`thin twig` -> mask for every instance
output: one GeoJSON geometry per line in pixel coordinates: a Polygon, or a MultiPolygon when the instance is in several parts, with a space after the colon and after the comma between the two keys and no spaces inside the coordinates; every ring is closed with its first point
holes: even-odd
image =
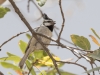
{"type": "Polygon", "coordinates": [[[5,75],[1,72],[0,70],[0,75],[5,75]]]}
{"type": "MultiPolygon", "coordinates": [[[[65,38],[59,38],[62,40],[76,47],[76,45],[67,40],[63,39],[65,38]]],[[[57,37],[59,36],[56,30],[54,28],[54,31],[57,37]]]]}
{"type": "Polygon", "coordinates": [[[10,38],[4,42],[3,42],[1,46],[0,44],[0,50],[2,46],[3,46],[14,38],[17,37],[22,34],[29,32],[30,31],[24,31],[26,32],[22,32],[10,38]]]}
{"type": "Polygon", "coordinates": [[[39,71],[41,74],[42,75],[44,75],[40,69],[36,66],[34,65],[39,71]]]}
{"type": "MultiPolygon", "coordinates": [[[[25,34],[23,33],[31,32],[28,30],[24,32],[21,32],[15,35],[4,42],[0,45],[0,50],[1,48],[1,47],[5,45],[5,44],[9,42],[13,39],[19,36],[20,35],[25,34]]],[[[37,26],[35,29],[34,27],[34,30],[38,28],[37,26]]]]}
{"type": "Polygon", "coordinates": [[[65,48],[69,50],[77,50],[87,52],[89,52],[89,53],[94,51],[80,49],[78,48],[76,48],[64,45],[64,44],[54,39],[42,34],[38,33],[35,34],[42,36],[55,42],[59,45],[57,46],[62,46],[60,47],[65,48]]]}
{"type": "MultiPolygon", "coordinates": [[[[94,61],[94,65],[97,67],[98,67],[96,63],[94,61]]],[[[98,68],[98,72],[100,75],[100,70],[98,68]]]]}
{"type": "Polygon", "coordinates": [[[75,63],[79,61],[78,60],[82,58],[83,57],[79,57],[75,62],[75,63]]]}
{"type": "Polygon", "coordinates": [[[28,75],[29,75],[31,71],[33,66],[39,61],[37,59],[34,63],[33,61],[32,64],[30,68],[29,69],[28,75]]]}
{"type": "Polygon", "coordinates": [[[64,14],[62,9],[61,0],[59,0],[59,5],[62,17],[63,21],[62,23],[62,27],[57,40],[60,41],[60,37],[62,33],[64,26],[65,21],[64,14]]]}
{"type": "Polygon", "coordinates": [[[55,60],[50,53],[48,49],[48,48],[45,47],[42,41],[38,40],[37,34],[36,33],[32,28],[28,22],[26,20],[16,5],[13,0],[9,0],[9,1],[12,5],[15,11],[19,16],[20,18],[24,23],[30,31],[31,33],[34,37],[42,46],[49,56],[53,62],[54,65],[59,75],[61,75],[60,71],[59,70],[55,60]]]}
{"type": "Polygon", "coordinates": [[[28,5],[27,6],[28,12],[29,10],[30,4],[29,3],[32,2],[37,8],[40,12],[41,15],[40,18],[39,18],[33,21],[37,21],[41,19],[43,15],[43,13],[40,9],[36,4],[34,1],[35,0],[28,0],[28,5]]]}
{"type": "MultiPolygon", "coordinates": [[[[59,42],[54,39],[42,34],[38,33],[36,33],[36,34],[44,37],[53,41],[57,43],[57,44],[54,45],[58,46],[62,46],[60,47],[65,48],[71,50],[71,51],[75,49],[81,51],[90,52],[94,52],[92,51],[84,50],[77,48],[66,46],[63,44],[59,42]]],[[[2,43],[2,45],[0,45],[0,48],[13,39],[17,37],[22,34],[29,32],[30,31],[24,31],[26,32],[21,32],[15,35],[9,39],[2,43]]],[[[37,27],[38,28],[33,28],[35,29],[39,28],[37,27]]],[[[49,44],[52,45],[54,44],[49,44]]]]}
{"type": "MultiPolygon", "coordinates": [[[[38,33],[36,33],[36,34],[44,37],[53,41],[57,43],[57,44],[54,45],[61,46],[63,48],[65,48],[71,50],[71,51],[75,49],[76,50],[87,52],[92,52],[94,51],[84,50],[77,48],[66,46],[63,44],[59,42],[54,39],[42,34],[38,33]]],[[[15,35],[9,39],[7,40],[3,43],[2,44],[1,46],[0,44],[0,48],[13,39],[17,37],[22,34],[29,32],[30,31],[24,31],[26,32],[21,32],[15,35]]],[[[39,28],[37,27],[38,28],[33,28],[35,29],[39,28]]]]}
{"type": "Polygon", "coordinates": [[[69,41],[64,39],[65,38],[59,38],[62,40],[76,47],[76,45],[69,41]]]}
{"type": "Polygon", "coordinates": [[[56,46],[60,46],[57,44],[43,44],[46,45],[56,46]]]}
{"type": "MultiPolygon", "coordinates": [[[[90,64],[93,70],[93,65],[90,61],[90,64]]],[[[92,71],[93,75],[95,75],[95,73],[96,72],[92,71]]]]}
{"type": "Polygon", "coordinates": [[[35,0],[30,0],[37,8],[40,12],[43,17],[43,13],[40,9],[36,4],[34,1],[35,0]]]}
{"type": "Polygon", "coordinates": [[[78,58],[80,57],[76,54],[75,54],[74,50],[71,50],[72,53],[78,58]]]}
{"type": "Polygon", "coordinates": [[[29,13],[30,1],[31,0],[28,0],[27,9],[29,13]]]}
{"type": "MultiPolygon", "coordinates": [[[[58,62],[70,64],[72,64],[82,67],[86,72],[87,70],[87,68],[82,65],[81,65],[77,63],[72,62],[60,61],[55,61],[58,62]]],[[[88,72],[87,75],[90,75],[88,72]]]]}

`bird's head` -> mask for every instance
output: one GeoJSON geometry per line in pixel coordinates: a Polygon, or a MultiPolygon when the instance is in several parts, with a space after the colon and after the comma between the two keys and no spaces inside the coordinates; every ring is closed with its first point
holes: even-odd
{"type": "Polygon", "coordinates": [[[51,19],[45,14],[43,14],[43,20],[44,18],[43,24],[44,26],[48,26],[55,25],[55,21],[54,21],[51,19]]]}

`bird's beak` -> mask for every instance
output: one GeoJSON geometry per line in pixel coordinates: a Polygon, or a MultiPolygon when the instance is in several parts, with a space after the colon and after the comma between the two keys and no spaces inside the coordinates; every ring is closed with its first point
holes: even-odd
{"type": "Polygon", "coordinates": [[[53,20],[53,24],[56,24],[55,20],[54,22],[53,20]]]}

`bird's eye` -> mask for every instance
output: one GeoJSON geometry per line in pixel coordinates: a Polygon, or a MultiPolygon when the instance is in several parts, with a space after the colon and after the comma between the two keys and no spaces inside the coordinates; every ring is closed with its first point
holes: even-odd
{"type": "Polygon", "coordinates": [[[48,21],[46,22],[50,22],[52,21],[48,21]]]}

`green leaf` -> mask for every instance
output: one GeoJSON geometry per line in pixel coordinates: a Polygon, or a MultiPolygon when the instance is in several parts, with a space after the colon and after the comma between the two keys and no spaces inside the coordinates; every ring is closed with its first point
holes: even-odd
{"type": "Polygon", "coordinates": [[[41,75],[48,75],[46,74],[47,72],[46,71],[42,71],[38,74],[41,75]]]}
{"type": "Polygon", "coordinates": [[[7,52],[7,55],[10,56],[5,59],[6,61],[9,60],[10,60],[16,63],[20,63],[19,62],[21,58],[18,56],[11,53],[7,52]]]}
{"type": "Polygon", "coordinates": [[[69,72],[61,72],[61,75],[77,75],[69,72]]]}
{"type": "Polygon", "coordinates": [[[98,34],[97,34],[93,28],[91,28],[92,31],[99,40],[100,38],[98,34]]]}
{"type": "Polygon", "coordinates": [[[19,62],[21,58],[18,56],[8,56],[10,57],[6,57],[0,58],[0,61],[10,61],[8,60],[15,62],[15,63],[19,63],[19,62]]]}
{"type": "Polygon", "coordinates": [[[91,72],[100,70],[100,67],[96,67],[96,68],[91,69],[83,73],[91,73],[91,72]]]}
{"type": "Polygon", "coordinates": [[[39,75],[56,75],[55,70],[52,70],[48,71],[47,72],[45,71],[40,72],[39,75]]]}
{"type": "Polygon", "coordinates": [[[68,72],[61,70],[60,71],[61,75],[76,75],[76,74],[68,72]]]}
{"type": "Polygon", "coordinates": [[[7,55],[10,56],[17,56],[11,53],[7,52],[7,55]]]}
{"type": "Polygon", "coordinates": [[[4,17],[6,13],[10,11],[10,9],[6,7],[5,8],[0,6],[0,18],[3,18],[4,17]]]}
{"type": "Polygon", "coordinates": [[[32,66],[31,73],[32,75],[36,75],[36,74],[33,68],[31,63],[27,60],[26,59],[26,63],[28,70],[29,68],[29,71],[32,66]]]}
{"type": "Polygon", "coordinates": [[[98,60],[100,60],[100,48],[96,50],[92,53],[89,53],[88,56],[98,60]]]}
{"type": "Polygon", "coordinates": [[[31,39],[31,35],[30,34],[26,34],[27,38],[30,39],[31,39]]]}
{"type": "Polygon", "coordinates": [[[33,53],[32,53],[28,56],[28,60],[33,61],[35,58],[33,53]]]}
{"type": "Polygon", "coordinates": [[[89,41],[88,40],[88,39],[83,36],[75,35],[71,35],[71,39],[73,43],[81,48],[86,50],[90,50],[91,46],[89,41]]]}
{"type": "Polygon", "coordinates": [[[66,63],[59,63],[58,67],[60,68],[61,67],[66,63]]]}
{"type": "Polygon", "coordinates": [[[22,52],[24,53],[26,49],[27,45],[27,43],[21,40],[19,42],[19,46],[22,52]]]}
{"type": "Polygon", "coordinates": [[[9,57],[2,57],[1,59],[0,57],[0,61],[4,61],[9,57]]]}
{"type": "Polygon", "coordinates": [[[43,50],[35,50],[34,53],[35,58],[38,59],[39,59],[43,57],[43,50]]]}
{"type": "Polygon", "coordinates": [[[52,70],[46,73],[48,74],[45,75],[56,75],[56,74],[55,70],[52,70]]]}
{"type": "Polygon", "coordinates": [[[44,56],[48,56],[48,55],[43,49],[43,54],[44,56]]]}
{"type": "Polygon", "coordinates": [[[41,7],[45,4],[47,0],[35,0],[37,1],[39,6],[41,7]]]}
{"type": "Polygon", "coordinates": [[[1,65],[5,68],[12,69],[16,71],[17,70],[21,71],[21,69],[19,67],[7,62],[1,62],[1,65]]]}
{"type": "Polygon", "coordinates": [[[5,61],[10,60],[16,63],[20,63],[18,62],[22,59],[20,57],[16,56],[11,56],[5,59],[7,60],[5,61]]]}

